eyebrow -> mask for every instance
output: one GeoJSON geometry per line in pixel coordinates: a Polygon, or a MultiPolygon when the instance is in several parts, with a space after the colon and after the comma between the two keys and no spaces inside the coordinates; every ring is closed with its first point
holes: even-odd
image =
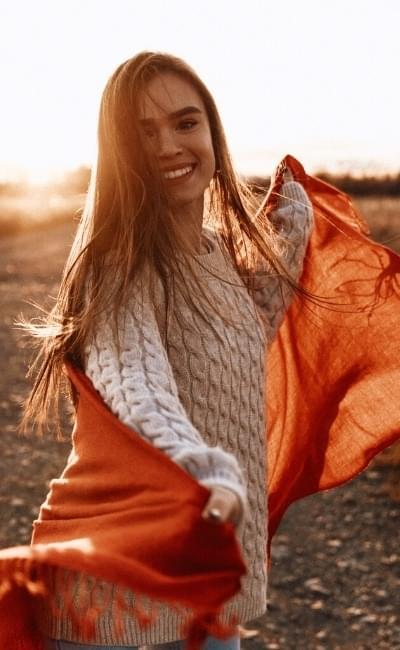
{"type": "MultiPolygon", "coordinates": [[[[171,113],[167,115],[167,118],[171,120],[181,117],[190,113],[191,114],[195,113],[200,114],[203,112],[198,107],[192,106],[188,106],[171,113]]],[[[146,119],[141,119],[139,120],[142,125],[150,125],[155,123],[158,121],[151,118],[146,119]]]]}

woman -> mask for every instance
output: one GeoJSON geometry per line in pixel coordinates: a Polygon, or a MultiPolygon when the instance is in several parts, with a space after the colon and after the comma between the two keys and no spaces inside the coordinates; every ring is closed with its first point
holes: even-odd
{"type": "MultiPolygon", "coordinates": [[[[97,166],[93,171],[87,203],[62,282],[57,304],[46,326],[36,382],[27,407],[26,419],[38,413],[43,421],[51,399],[58,396],[65,360],[84,371],[106,404],[119,419],[160,450],[211,492],[202,515],[216,524],[231,522],[236,528],[247,570],[240,594],[227,605],[224,616],[236,615],[238,624],[262,615],[266,608],[266,540],[265,395],[264,390],[265,350],[280,324],[299,279],[312,224],[312,207],[301,185],[287,175],[277,208],[270,221],[257,214],[258,200],[234,172],[217,109],[208,90],[188,65],[174,56],[144,52],[120,65],[108,82],[102,97],[98,132],[99,146],[97,166]]],[[[93,646],[86,646],[82,632],[74,628],[55,592],[48,600],[41,615],[41,624],[50,648],[132,647],[182,642],[182,615],[163,605],[155,622],[143,630],[133,618],[124,620],[122,635],[117,635],[107,613],[97,622],[93,646]],[[58,601],[58,616],[52,614],[55,597],[58,601]]],[[[238,648],[238,634],[227,642],[208,637],[210,647],[238,648]]],[[[133,599],[135,594],[124,592],[124,598],[133,599]]],[[[80,576],[72,574],[78,589],[80,576]]]]}

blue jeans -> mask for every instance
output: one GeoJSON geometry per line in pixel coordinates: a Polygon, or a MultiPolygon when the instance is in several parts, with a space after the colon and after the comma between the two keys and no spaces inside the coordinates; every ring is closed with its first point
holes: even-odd
{"type": "MultiPolygon", "coordinates": [[[[48,639],[45,644],[45,650],[138,650],[138,646],[116,646],[90,645],[65,641],[64,640],[48,639]]],[[[240,636],[238,634],[223,641],[212,636],[207,637],[203,645],[202,650],[240,650],[240,636]]],[[[145,646],[141,646],[147,650],[185,650],[185,641],[173,641],[173,642],[145,646]]]]}

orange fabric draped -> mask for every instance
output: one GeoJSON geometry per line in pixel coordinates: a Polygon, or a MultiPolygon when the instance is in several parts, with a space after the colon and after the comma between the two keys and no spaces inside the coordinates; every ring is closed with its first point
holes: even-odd
{"type": "MultiPolygon", "coordinates": [[[[209,631],[217,634],[232,631],[217,622],[219,608],[240,589],[240,576],[246,572],[232,524],[216,525],[202,519],[201,514],[210,492],[165,455],[117,419],[106,406],[85,375],[68,365],[68,375],[78,393],[78,406],[73,436],[73,450],[61,478],[51,481],[50,491],[34,526],[31,549],[24,547],[0,552],[0,570],[6,578],[19,570],[26,574],[28,591],[51,589],[51,566],[79,571],[131,589],[139,596],[130,607],[121,596],[113,605],[113,621],[117,635],[124,613],[134,616],[144,625],[156,612],[146,612],[145,599],[140,602],[140,596],[149,596],[155,600],[189,608],[193,613],[187,632],[190,643],[200,642],[209,631]]],[[[71,585],[65,584],[63,598],[71,618],[82,628],[89,642],[100,606],[89,611],[84,597],[78,608],[72,597],[71,585]]],[[[6,611],[0,600],[0,640],[8,650],[20,648],[10,644],[10,616],[2,618],[6,611]]],[[[28,599],[20,602],[28,612],[24,615],[34,623],[34,605],[28,599]]],[[[112,589],[101,597],[102,603],[113,596],[112,589]]],[[[42,650],[40,644],[31,647],[42,650]]]]}
{"type": "MultiPolygon", "coordinates": [[[[316,224],[308,250],[301,285],[321,300],[294,300],[268,356],[268,455],[269,523],[271,537],[289,504],[305,495],[343,483],[361,471],[375,454],[400,436],[400,371],[398,362],[399,342],[396,327],[399,317],[399,283],[400,259],[395,253],[370,241],[346,194],[306,174],[300,164],[289,155],[278,166],[265,207],[265,219],[275,206],[286,167],[302,183],[313,204],[316,224]]],[[[0,646],[12,650],[43,650],[42,640],[35,627],[35,610],[41,594],[51,584],[52,566],[76,570],[131,588],[136,593],[192,610],[193,615],[187,631],[192,646],[198,645],[207,633],[224,633],[217,616],[223,604],[238,592],[245,568],[231,525],[214,526],[199,517],[210,493],[169,459],[116,419],[109,411],[84,375],[68,366],[69,375],[80,396],[73,437],[74,449],[62,477],[52,482],[50,493],[34,526],[33,545],[0,551],[0,646]]],[[[89,642],[97,608],[77,610],[70,598],[71,615],[83,624],[89,642]]],[[[130,614],[146,624],[146,610],[136,603],[130,614]]],[[[117,628],[126,606],[117,601],[114,620],[117,628]]]]}
{"type": "Polygon", "coordinates": [[[266,211],[273,209],[281,186],[285,169],[289,168],[295,179],[302,184],[313,205],[315,225],[307,252],[301,286],[322,299],[313,304],[306,300],[295,300],[289,310],[268,355],[268,453],[269,528],[271,540],[286,509],[293,501],[318,491],[336,486],[352,478],[366,467],[373,456],[400,437],[400,337],[398,333],[400,322],[400,258],[395,252],[367,238],[368,228],[352,205],[349,197],[332,186],[306,174],[300,163],[288,155],[277,168],[266,211]]]}

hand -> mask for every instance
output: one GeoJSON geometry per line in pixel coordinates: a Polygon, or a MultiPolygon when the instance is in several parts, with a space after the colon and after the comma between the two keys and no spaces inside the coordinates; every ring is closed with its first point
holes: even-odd
{"type": "Polygon", "coordinates": [[[290,169],[288,168],[287,167],[284,173],[283,178],[283,179],[285,183],[287,182],[294,181],[294,178],[292,173],[290,169]]]}
{"type": "Polygon", "coordinates": [[[202,513],[203,518],[216,524],[230,522],[235,525],[237,525],[240,516],[241,506],[239,498],[234,492],[229,489],[218,486],[209,487],[211,494],[205,507],[202,513]]]}

